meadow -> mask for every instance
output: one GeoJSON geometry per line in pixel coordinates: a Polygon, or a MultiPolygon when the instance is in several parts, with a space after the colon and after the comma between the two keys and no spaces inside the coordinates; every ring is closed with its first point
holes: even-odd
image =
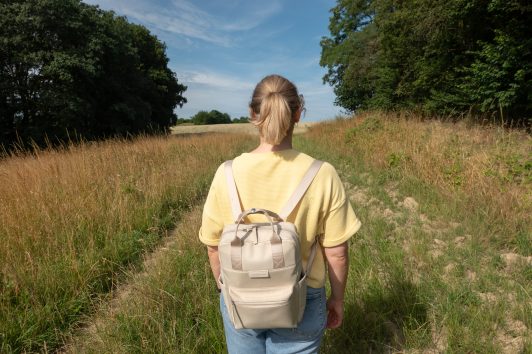
{"type": "Polygon", "coordinates": [[[351,244],[351,276],[348,288],[347,321],[341,331],[332,332],[326,338],[326,345],[332,354],[338,348],[353,348],[355,352],[460,353],[532,353],[532,285],[532,139],[526,133],[499,128],[432,120],[409,114],[385,114],[376,112],[366,114],[356,119],[338,121],[320,126],[301,141],[301,149],[306,150],[318,158],[328,158],[338,168],[354,207],[365,224],[351,244]]]}
{"type": "MultiPolygon", "coordinates": [[[[415,115],[372,112],[349,119],[340,119],[311,126],[306,133],[294,137],[294,148],[332,163],[338,171],[363,227],[350,241],[350,272],[346,297],[345,322],[340,329],[326,332],[322,353],[532,353],[532,219],[532,140],[527,133],[500,128],[424,119],[415,115]]],[[[218,353],[225,351],[218,299],[204,247],[197,238],[202,202],[216,167],[224,160],[251,149],[256,143],[256,136],[212,133],[162,138],[142,138],[132,142],[118,141],[8,158],[0,162],[0,235],[4,241],[0,245],[1,288],[0,317],[1,352],[43,351],[136,353],[151,352],[218,353]]]]}
{"type": "MultiPolygon", "coordinates": [[[[258,130],[252,123],[232,123],[230,124],[200,125],[183,124],[172,127],[171,130],[172,134],[194,134],[217,133],[235,133],[248,134],[258,136],[258,130]]],[[[300,122],[294,129],[294,134],[301,134],[306,132],[317,123],[315,122],[300,122]]]]}
{"type": "Polygon", "coordinates": [[[55,349],[63,343],[64,337],[81,318],[92,311],[96,304],[107,300],[127,272],[140,265],[144,254],[154,249],[186,211],[201,200],[205,193],[216,168],[225,158],[250,146],[249,136],[220,136],[205,138],[196,136],[178,137],[141,137],[133,141],[113,140],[108,142],[65,146],[60,149],[37,150],[33,155],[18,154],[0,161],[0,319],[0,352],[45,351],[55,349]]]}

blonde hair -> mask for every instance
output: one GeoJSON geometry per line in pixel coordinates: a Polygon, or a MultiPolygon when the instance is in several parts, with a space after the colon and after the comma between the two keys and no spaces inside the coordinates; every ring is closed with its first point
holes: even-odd
{"type": "Polygon", "coordinates": [[[304,105],[303,96],[298,94],[298,91],[295,85],[284,77],[277,75],[270,75],[263,78],[254,89],[251,101],[249,105],[251,116],[250,122],[259,128],[260,135],[264,138],[266,142],[273,145],[278,145],[292,131],[295,123],[294,118],[298,109],[304,109],[304,105]]]}

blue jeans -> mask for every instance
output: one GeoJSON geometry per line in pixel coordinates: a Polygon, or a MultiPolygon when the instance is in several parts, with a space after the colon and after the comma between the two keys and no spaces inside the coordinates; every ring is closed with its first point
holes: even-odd
{"type": "Polygon", "coordinates": [[[228,351],[231,354],[261,354],[269,353],[273,354],[306,353],[318,353],[319,348],[325,329],[327,313],[326,312],[326,301],[325,288],[312,288],[308,287],[307,294],[305,311],[302,319],[297,328],[281,329],[260,329],[256,330],[250,329],[235,329],[232,324],[222,295],[220,297],[220,308],[222,315],[228,351]]]}

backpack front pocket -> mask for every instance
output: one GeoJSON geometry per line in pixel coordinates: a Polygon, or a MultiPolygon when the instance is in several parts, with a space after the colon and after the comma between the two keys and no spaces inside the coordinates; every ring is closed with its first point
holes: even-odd
{"type": "Polygon", "coordinates": [[[298,296],[298,291],[291,286],[289,287],[282,287],[255,289],[230,288],[229,293],[232,304],[230,312],[235,328],[251,328],[255,329],[266,328],[293,328],[297,327],[299,311],[298,301],[293,301],[294,296],[298,296]]]}

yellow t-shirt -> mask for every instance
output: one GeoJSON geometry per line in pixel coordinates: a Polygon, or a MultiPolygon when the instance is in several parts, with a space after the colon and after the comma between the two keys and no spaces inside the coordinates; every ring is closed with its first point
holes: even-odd
{"type": "MultiPolygon", "coordinates": [[[[286,221],[294,223],[300,236],[303,265],[305,268],[311,246],[317,235],[321,235],[320,244],[324,247],[332,247],[342,244],[358,231],[361,225],[353,210],[347,197],[341,181],[335,169],[331,164],[324,162],[305,194],[286,221]]],[[[279,213],[304,176],[314,159],[310,156],[292,149],[260,153],[244,153],[233,160],[233,172],[240,199],[242,210],[253,208],[263,208],[279,213]]],[[[199,238],[205,245],[218,246],[223,226],[234,222],[232,214],[223,164],[217,169],[204,206],[199,238]]],[[[316,288],[324,286],[326,277],[325,264],[322,252],[318,251],[308,278],[308,286],[316,288]]],[[[265,222],[264,215],[251,215],[246,218],[246,222],[265,222]]]]}

